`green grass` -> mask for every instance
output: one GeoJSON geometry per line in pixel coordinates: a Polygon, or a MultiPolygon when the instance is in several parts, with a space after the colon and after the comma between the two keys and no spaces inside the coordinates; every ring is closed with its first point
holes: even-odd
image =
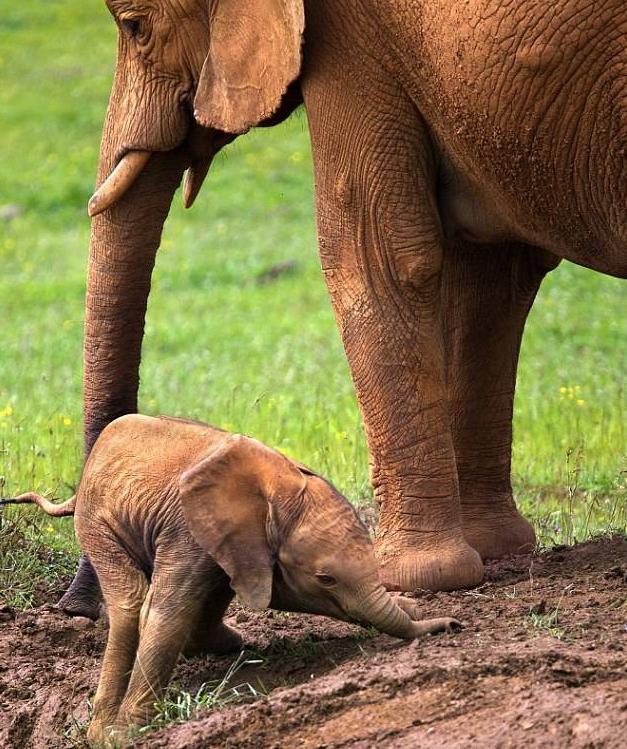
{"type": "MultiPolygon", "coordinates": [[[[234,683],[235,677],[241,669],[247,666],[260,664],[262,661],[256,658],[250,658],[246,651],[242,651],[229,666],[222,678],[202,683],[195,692],[190,692],[175,683],[169,685],[164,695],[154,703],[156,713],[150,723],[140,728],[130,728],[126,737],[131,743],[160,728],[185,722],[197,718],[208,711],[265,698],[268,692],[260,681],[255,685],[245,682],[234,683]]],[[[65,734],[68,745],[74,749],[88,749],[87,730],[91,714],[86,721],[74,721],[65,734]]]]}
{"type": "Polygon", "coordinates": [[[240,669],[248,665],[258,665],[262,660],[248,658],[246,652],[242,651],[229,667],[221,679],[203,683],[195,692],[191,693],[183,689],[177,684],[170,685],[163,698],[156,702],[157,713],[150,725],[139,730],[141,734],[168,725],[185,722],[196,717],[201,713],[209,710],[223,707],[230,704],[254,700],[265,697],[268,693],[262,684],[253,685],[247,682],[233,684],[235,677],[240,669]]]}
{"type": "MultiPolygon", "coordinates": [[[[193,210],[185,213],[177,199],[168,222],[155,274],[142,367],[141,411],[191,416],[253,435],[321,470],[357,503],[370,499],[366,449],[348,370],[319,269],[314,230],[311,164],[305,118],[301,113],[279,128],[255,132],[238,141],[219,157],[193,210]],[[275,263],[295,260],[296,271],[264,286],[256,277],[275,263]]],[[[23,209],[18,219],[0,223],[0,312],[3,323],[0,374],[0,489],[5,496],[28,488],[67,497],[81,470],[81,347],[85,269],[89,224],[85,208],[94,181],[100,128],[113,72],[116,36],[102,0],[22,0],[0,14],[0,204],[15,203],[23,209]]],[[[580,539],[610,527],[626,527],[624,382],[627,300],[620,282],[565,263],[547,279],[531,315],[522,352],[515,422],[514,477],[522,508],[535,521],[544,542],[580,539]]],[[[75,555],[70,521],[39,520],[22,530],[28,549],[49,546],[75,555]]],[[[15,527],[4,519],[0,549],[0,592],[15,584],[15,527]]],[[[11,600],[24,604],[41,569],[33,567],[27,582],[11,600]]]]}

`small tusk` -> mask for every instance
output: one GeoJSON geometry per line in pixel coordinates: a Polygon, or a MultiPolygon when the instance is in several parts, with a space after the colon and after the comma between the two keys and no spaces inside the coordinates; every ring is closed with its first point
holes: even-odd
{"type": "Polygon", "coordinates": [[[122,197],[135,181],[152,155],[151,151],[129,151],[123,157],[112,172],[90,199],[88,205],[88,212],[90,217],[94,217],[113,205],[122,197]]]}
{"type": "Polygon", "coordinates": [[[195,162],[189,167],[185,174],[183,189],[183,204],[186,209],[190,208],[193,204],[201,188],[211,164],[213,156],[204,160],[195,162]]]}

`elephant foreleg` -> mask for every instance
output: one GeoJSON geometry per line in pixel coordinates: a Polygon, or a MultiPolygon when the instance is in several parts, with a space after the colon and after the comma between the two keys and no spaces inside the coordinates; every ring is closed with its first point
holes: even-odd
{"type": "Polygon", "coordinates": [[[145,725],[156,714],[156,704],[162,696],[178,659],[191,633],[196,630],[205,604],[207,592],[202,586],[210,572],[201,566],[194,569],[194,565],[181,554],[170,554],[160,560],[158,552],[150,590],[141,616],[139,644],[127,691],[118,711],[115,735],[124,737],[130,727],[145,725]]]}
{"type": "Polygon", "coordinates": [[[526,319],[543,277],[560,262],[555,257],[532,247],[521,245],[486,247],[460,243],[448,246],[445,253],[442,281],[442,307],[450,413],[459,482],[464,537],[485,560],[532,549],[535,544],[533,527],[517,512],[510,479],[513,407],[517,365],[522,335],[526,319]]]}
{"type": "Polygon", "coordinates": [[[131,564],[127,556],[114,542],[110,541],[108,548],[96,562],[102,576],[104,592],[108,604],[109,632],[97,690],[94,700],[92,717],[87,736],[90,742],[100,742],[105,740],[115,723],[120,705],[122,703],[135,657],[139,638],[140,611],[148,590],[148,582],[144,574],[131,564]]]}
{"type": "Polygon", "coordinates": [[[224,623],[222,619],[233,597],[233,592],[228,584],[228,580],[224,579],[219,582],[215,589],[208,594],[197,624],[191,632],[185,645],[183,652],[186,657],[191,657],[207,655],[221,655],[238,651],[242,645],[242,639],[238,632],[224,623]]]}
{"type": "Polygon", "coordinates": [[[369,445],[375,494],[381,510],[376,549],[382,564],[382,578],[387,587],[398,590],[449,589],[474,585],[483,577],[480,557],[463,539],[454,451],[447,408],[439,304],[442,239],[432,194],[434,171],[425,128],[416,110],[391,80],[377,85],[365,70],[362,85],[349,78],[317,89],[318,80],[330,81],[327,75],[304,82],[304,93],[314,148],[319,238],[323,269],[353,377],[369,445]]]}

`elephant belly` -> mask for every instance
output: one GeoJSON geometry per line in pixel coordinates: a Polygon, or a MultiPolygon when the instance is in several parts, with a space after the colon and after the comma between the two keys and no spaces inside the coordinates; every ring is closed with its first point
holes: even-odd
{"type": "Polygon", "coordinates": [[[494,244],[521,239],[513,227],[507,223],[503,212],[495,210],[495,201],[490,199],[479,186],[468,181],[443,156],[438,183],[437,203],[443,232],[448,239],[455,239],[482,244],[494,244]]]}
{"type": "Polygon", "coordinates": [[[627,57],[624,45],[619,43],[616,29],[627,23],[627,6],[617,1],[604,4],[602,9],[579,0],[544,5],[516,0],[508,5],[492,0],[471,0],[464,4],[443,0],[421,5],[420,45],[408,36],[403,41],[411,70],[405,73],[415,101],[450,163],[457,165],[445,199],[443,218],[460,233],[478,240],[517,239],[604,272],[621,275],[625,272],[627,171],[624,148],[626,87],[621,71],[627,57]]]}

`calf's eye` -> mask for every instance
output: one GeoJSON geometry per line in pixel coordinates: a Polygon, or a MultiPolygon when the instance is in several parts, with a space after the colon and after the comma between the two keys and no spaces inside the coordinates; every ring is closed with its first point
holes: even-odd
{"type": "Polygon", "coordinates": [[[322,585],[327,586],[331,586],[336,584],[336,579],[330,575],[324,574],[316,574],[316,578],[322,585]]]}

